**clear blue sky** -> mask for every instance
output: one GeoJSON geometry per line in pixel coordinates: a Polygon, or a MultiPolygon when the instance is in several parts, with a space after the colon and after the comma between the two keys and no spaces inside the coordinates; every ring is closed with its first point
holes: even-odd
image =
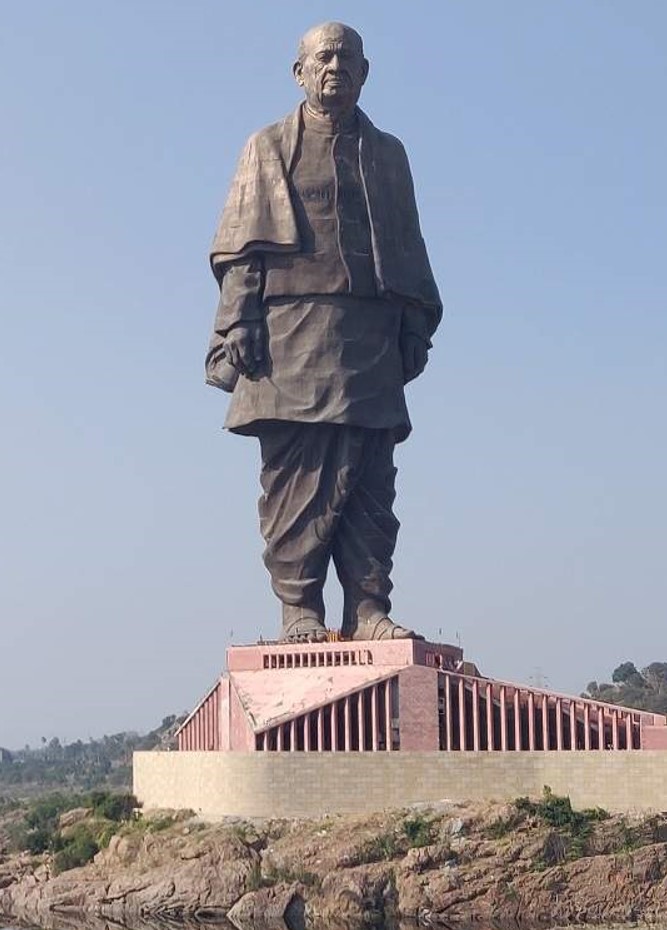
{"type": "MultiPolygon", "coordinates": [[[[290,71],[299,35],[319,20],[343,19],[362,31],[372,70],[361,103],[377,125],[402,137],[411,159],[424,231],[447,309],[426,375],[408,391],[415,432],[398,454],[401,536],[396,558],[395,616],[430,636],[456,640],[487,674],[577,691],[627,658],[641,664],[667,659],[667,435],[667,261],[667,4],[662,0],[369,2],[172,0],[3,3],[0,42],[0,278],[1,284],[0,745],[15,747],[56,736],[68,739],[154,725],[166,714],[190,708],[220,672],[227,643],[275,634],[279,614],[263,567],[256,514],[258,453],[254,441],[221,432],[227,399],[203,384],[202,365],[217,293],[207,265],[208,247],[239,150],[250,132],[290,111],[300,97],[290,71]]],[[[332,617],[341,604],[333,582],[327,589],[332,617]]]]}

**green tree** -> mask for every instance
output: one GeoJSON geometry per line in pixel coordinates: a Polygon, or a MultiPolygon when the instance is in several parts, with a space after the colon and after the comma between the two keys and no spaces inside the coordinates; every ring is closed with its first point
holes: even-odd
{"type": "Polygon", "coordinates": [[[633,677],[637,676],[638,672],[633,662],[627,661],[617,667],[612,674],[612,682],[617,683],[621,683],[626,682],[633,677]]]}
{"type": "Polygon", "coordinates": [[[611,683],[590,681],[583,696],[597,700],[656,713],[667,715],[667,662],[653,662],[639,672],[632,661],[624,661],[613,671],[611,683]]]}

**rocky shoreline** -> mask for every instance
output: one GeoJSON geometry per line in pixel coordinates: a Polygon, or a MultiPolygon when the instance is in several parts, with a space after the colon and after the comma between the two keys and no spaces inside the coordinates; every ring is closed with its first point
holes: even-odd
{"type": "Polygon", "coordinates": [[[536,804],[482,804],[443,802],[433,807],[388,812],[362,817],[329,817],[316,821],[232,822],[208,825],[187,812],[156,812],[122,828],[88,866],[54,874],[50,856],[6,855],[0,858],[0,916],[47,928],[94,926],[101,920],[138,928],[155,920],[177,925],[230,922],[240,930],[269,925],[290,928],[391,926],[407,920],[423,926],[548,927],[571,924],[664,924],[667,920],[667,816],[633,818],[590,811],[569,819],[536,804]]]}

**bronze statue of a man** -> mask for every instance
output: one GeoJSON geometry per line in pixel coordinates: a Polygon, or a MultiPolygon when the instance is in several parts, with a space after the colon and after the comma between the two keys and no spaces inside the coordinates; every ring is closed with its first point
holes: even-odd
{"type": "Polygon", "coordinates": [[[345,594],[341,636],[356,640],[416,637],[414,632],[390,620],[390,573],[399,524],[392,510],[395,493],[394,444],[404,440],[411,430],[403,386],[423,371],[442,308],[420,230],[409,165],[401,141],[377,129],[356,105],[369,70],[360,35],[341,23],[326,23],[305,33],[292,71],[306,98],[294,113],[252,136],[243,151],[212,247],[211,264],[220,286],[220,299],[207,360],[207,382],[234,392],[225,424],[230,431],[259,437],[262,458],[260,524],[266,544],[264,560],[283,610],[282,641],[321,641],[327,639],[323,587],[331,558],[345,594]]]}

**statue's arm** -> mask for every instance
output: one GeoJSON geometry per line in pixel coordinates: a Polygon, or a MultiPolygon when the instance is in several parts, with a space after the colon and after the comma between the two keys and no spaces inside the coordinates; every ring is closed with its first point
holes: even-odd
{"type": "Polygon", "coordinates": [[[228,262],[221,266],[216,263],[213,268],[220,285],[220,296],[214,328],[223,336],[236,326],[243,323],[257,322],[263,319],[263,297],[264,275],[263,261],[261,255],[255,253],[236,261],[228,262]]]}
{"type": "Polygon", "coordinates": [[[416,257],[416,265],[420,268],[428,286],[423,288],[424,294],[423,299],[406,297],[405,294],[394,293],[393,297],[401,302],[402,308],[400,335],[400,344],[405,382],[411,381],[423,372],[428,360],[428,352],[432,345],[431,339],[440,322],[442,314],[442,306],[432,274],[421,231],[412,175],[406,151],[400,140],[387,134],[382,134],[387,161],[391,166],[394,179],[393,189],[397,194],[395,215],[400,217],[399,232],[408,252],[416,257]]]}
{"type": "Polygon", "coordinates": [[[212,335],[206,360],[206,369],[209,377],[224,359],[240,373],[249,375],[255,372],[264,359],[264,318],[263,301],[264,271],[262,257],[256,253],[236,261],[213,265],[213,269],[220,286],[220,296],[212,335]]]}

